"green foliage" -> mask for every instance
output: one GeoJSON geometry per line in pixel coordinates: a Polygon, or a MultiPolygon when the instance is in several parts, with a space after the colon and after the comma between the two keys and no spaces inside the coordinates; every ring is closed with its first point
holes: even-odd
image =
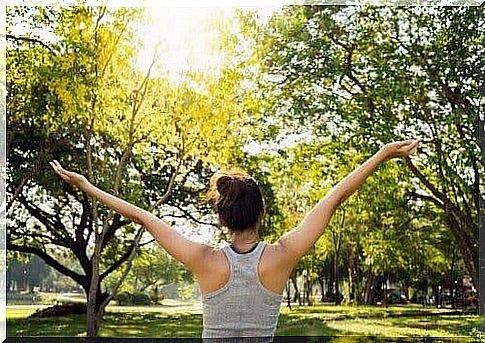
{"type": "MultiPolygon", "coordinates": [[[[180,218],[187,218],[186,224],[198,223],[212,225],[208,206],[200,201],[214,163],[228,164],[238,143],[238,129],[244,129],[243,113],[235,97],[235,78],[228,73],[219,78],[192,72],[178,84],[171,83],[165,75],[154,75],[161,61],[157,55],[148,70],[140,71],[135,64],[140,45],[135,29],[144,18],[144,10],[139,8],[73,6],[69,7],[10,7],[7,15],[10,27],[7,51],[7,100],[9,109],[7,138],[8,218],[7,235],[8,249],[39,256],[58,271],[82,286],[88,295],[91,284],[91,271],[99,264],[99,278],[94,309],[113,292],[113,273],[119,277],[136,245],[134,241],[138,227],[126,219],[99,206],[83,193],[60,180],[49,168],[48,161],[57,159],[68,169],[81,172],[98,187],[146,209],[154,207],[160,199],[167,199],[152,211],[171,224],[181,224],[180,218]],[[29,36],[16,36],[15,25],[21,22],[29,36]]],[[[181,278],[188,281],[188,276],[167,261],[168,271],[153,270],[155,274],[165,273],[165,279],[181,278]]],[[[155,265],[152,260],[138,269],[148,277],[153,273],[147,269],[155,265]]]]}
{"type": "Polygon", "coordinates": [[[459,250],[463,268],[477,281],[477,228],[476,221],[479,176],[484,170],[478,162],[477,125],[478,121],[478,55],[483,50],[479,37],[483,27],[478,8],[467,7],[438,10],[432,7],[409,8],[358,6],[287,6],[272,16],[266,24],[258,21],[254,13],[240,12],[240,46],[254,46],[251,52],[236,54],[247,72],[245,100],[255,119],[256,134],[251,137],[269,148],[260,157],[262,161],[270,160],[269,180],[274,186],[275,198],[283,216],[275,237],[297,225],[304,215],[332,186],[360,164],[385,142],[412,137],[422,138],[422,148],[413,159],[414,168],[408,169],[399,162],[387,162],[336,214],[336,218],[345,218],[343,227],[334,219],[308,259],[316,262],[315,267],[303,260],[296,271],[328,278],[328,261],[338,257],[337,248],[342,249],[337,265],[338,273],[356,287],[355,293],[363,293],[375,275],[409,284],[428,279],[439,282],[435,276],[449,272],[454,246],[459,250]]]}
{"type": "Polygon", "coordinates": [[[182,300],[188,300],[193,299],[194,295],[194,284],[182,284],[178,289],[178,293],[182,300]]]}

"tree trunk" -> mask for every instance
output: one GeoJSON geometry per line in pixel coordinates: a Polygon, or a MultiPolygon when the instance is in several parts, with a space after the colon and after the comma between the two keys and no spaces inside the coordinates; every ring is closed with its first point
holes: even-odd
{"type": "Polygon", "coordinates": [[[324,287],[324,281],[323,277],[319,277],[318,279],[321,290],[321,302],[323,303],[325,298],[324,295],[325,294],[324,287]]]}
{"type": "Polygon", "coordinates": [[[383,300],[386,310],[388,307],[388,287],[387,289],[388,278],[384,279],[384,285],[383,290],[384,288],[383,296],[383,300]]]}
{"type": "Polygon", "coordinates": [[[348,304],[350,304],[353,292],[352,272],[351,270],[350,263],[347,269],[348,271],[348,287],[349,293],[348,300],[348,304]]]}
{"type": "Polygon", "coordinates": [[[455,309],[456,307],[454,293],[454,268],[456,256],[456,250],[455,245],[453,248],[451,265],[450,272],[450,286],[451,302],[452,308],[455,309]]]}
{"type": "MultiPolygon", "coordinates": [[[[334,284],[335,286],[334,280],[334,276],[333,271],[332,271],[328,280],[327,281],[327,295],[330,299],[330,296],[328,295],[335,294],[334,289],[334,284]]],[[[334,300],[333,298],[332,300],[334,300]]]]}
{"type": "Polygon", "coordinates": [[[100,327],[100,323],[101,319],[99,315],[99,303],[97,303],[98,297],[100,292],[99,271],[99,255],[94,252],[92,259],[92,272],[88,290],[87,295],[87,311],[86,315],[87,327],[87,337],[96,337],[98,333],[100,327]]]}
{"type": "Polygon", "coordinates": [[[466,268],[469,274],[472,278],[472,283],[477,292],[479,291],[479,278],[478,265],[479,261],[478,254],[478,250],[475,246],[475,241],[478,240],[478,225],[449,199],[448,196],[440,192],[419,170],[412,162],[410,158],[406,156],[405,160],[407,165],[411,171],[429,190],[434,196],[425,198],[432,201],[443,210],[447,223],[447,225],[455,238],[466,268]]]}
{"type": "Polygon", "coordinates": [[[365,303],[369,305],[372,304],[373,304],[373,298],[371,290],[371,288],[374,282],[374,277],[371,273],[370,276],[367,280],[365,290],[365,303]]]}
{"type": "Polygon", "coordinates": [[[312,294],[312,284],[309,277],[305,277],[306,293],[306,301],[308,306],[312,306],[313,304],[313,302],[311,298],[312,294]]]}
{"type": "Polygon", "coordinates": [[[335,232],[332,231],[333,240],[335,248],[334,261],[334,271],[335,289],[335,293],[334,297],[335,305],[339,305],[341,302],[339,287],[338,262],[338,260],[340,251],[342,238],[342,234],[341,233],[344,226],[345,220],[345,213],[343,210],[342,215],[342,217],[340,223],[337,237],[335,236],[335,232]]]}
{"type": "Polygon", "coordinates": [[[408,281],[410,280],[406,280],[402,281],[402,287],[404,294],[405,297],[408,301],[409,299],[409,283],[408,281]]]}
{"type": "Polygon", "coordinates": [[[288,279],[286,288],[287,296],[287,306],[291,311],[291,294],[290,289],[291,285],[289,280],[288,279]]]}
{"type": "Polygon", "coordinates": [[[299,290],[297,285],[296,276],[296,272],[294,273],[292,273],[290,278],[294,287],[295,291],[294,298],[293,297],[293,302],[298,302],[301,307],[301,299],[299,290]]]}
{"type": "Polygon", "coordinates": [[[339,305],[340,303],[340,299],[339,282],[337,270],[335,270],[335,294],[334,299],[335,305],[339,305]]]}

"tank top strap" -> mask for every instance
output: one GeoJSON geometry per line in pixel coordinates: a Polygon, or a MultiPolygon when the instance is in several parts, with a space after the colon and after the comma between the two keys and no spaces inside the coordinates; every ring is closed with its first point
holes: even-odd
{"type": "Polygon", "coordinates": [[[262,241],[260,241],[259,240],[258,245],[255,250],[255,259],[259,264],[259,261],[266,245],[266,243],[262,241]]]}

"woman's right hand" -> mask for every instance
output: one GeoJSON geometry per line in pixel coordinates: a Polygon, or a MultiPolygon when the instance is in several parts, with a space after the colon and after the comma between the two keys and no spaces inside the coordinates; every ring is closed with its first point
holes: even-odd
{"type": "Polygon", "coordinates": [[[381,148],[381,151],[384,155],[386,159],[389,159],[399,157],[404,158],[410,155],[415,153],[420,142],[420,139],[410,139],[408,140],[400,141],[389,143],[385,145],[381,148]]]}
{"type": "Polygon", "coordinates": [[[69,183],[78,187],[80,187],[87,184],[88,182],[86,178],[84,176],[74,172],[68,171],[62,168],[61,164],[56,160],[52,161],[54,162],[50,162],[50,164],[56,173],[64,180],[69,183]]]}

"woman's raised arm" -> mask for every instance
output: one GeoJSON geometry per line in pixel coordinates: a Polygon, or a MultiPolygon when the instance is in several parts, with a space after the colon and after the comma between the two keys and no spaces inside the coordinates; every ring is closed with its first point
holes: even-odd
{"type": "Polygon", "coordinates": [[[56,160],[50,164],[57,174],[64,180],[69,183],[78,187],[83,191],[92,196],[105,205],[125,217],[145,227],[155,239],[168,253],[181,262],[190,270],[194,272],[198,271],[204,264],[206,258],[211,250],[211,246],[206,244],[195,242],[188,239],[151,213],[101,190],[93,185],[83,176],[77,173],[65,170],[56,160]]]}
{"type": "Polygon", "coordinates": [[[323,233],[333,215],[340,204],[342,203],[360,187],[369,176],[377,169],[380,164],[389,159],[397,157],[405,157],[415,152],[420,140],[407,140],[387,144],[381,148],[378,152],[344,178],[328,192],[324,198],[309,212],[298,226],[281,236],[276,243],[283,249],[285,262],[289,265],[293,265],[297,263],[299,259],[308,252],[323,233]]]}

